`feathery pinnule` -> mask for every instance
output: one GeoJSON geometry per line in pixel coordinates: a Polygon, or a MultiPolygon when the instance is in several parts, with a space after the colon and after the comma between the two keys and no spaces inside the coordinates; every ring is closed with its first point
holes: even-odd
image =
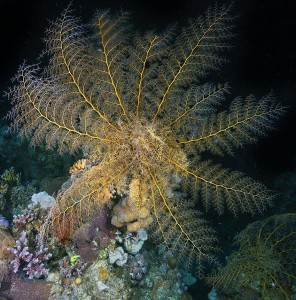
{"type": "Polygon", "coordinates": [[[295,213],[282,214],[274,215],[263,220],[250,224],[236,236],[235,243],[237,250],[228,257],[226,266],[220,267],[217,271],[207,278],[208,283],[214,286],[214,288],[220,291],[232,289],[238,291],[242,291],[251,287],[256,289],[256,293],[260,299],[271,299],[276,295],[285,299],[291,299],[292,286],[296,276],[295,266],[296,250],[296,232],[295,228],[296,217],[295,213]]]}
{"type": "MultiPolygon", "coordinates": [[[[186,260],[188,266],[196,264],[198,272],[202,274],[204,262],[214,262],[215,235],[195,209],[200,198],[206,208],[222,213],[227,206],[233,213],[263,211],[272,197],[271,193],[262,185],[238,172],[233,172],[207,161],[202,161],[203,152],[208,151],[214,154],[232,153],[237,148],[256,140],[256,136],[264,134],[271,128],[274,119],[284,112],[270,94],[257,101],[253,95],[243,99],[238,97],[232,102],[228,111],[219,112],[218,108],[229,92],[228,84],[203,83],[204,78],[210,71],[219,69],[226,60],[221,54],[228,48],[234,25],[230,6],[210,7],[205,15],[190,21],[180,32],[172,26],[162,34],[134,32],[129,25],[129,15],[123,11],[114,17],[107,11],[99,12],[94,19],[95,35],[67,10],[47,30],[45,41],[48,66],[42,70],[41,65],[21,65],[15,79],[15,84],[9,94],[14,107],[9,115],[12,121],[11,127],[30,139],[33,146],[44,141],[49,148],[56,148],[61,152],[75,152],[81,149],[90,163],[72,181],[68,189],[60,193],[43,229],[45,234],[53,233],[60,237],[71,234],[111,197],[111,190],[116,191],[124,197],[130,197],[129,187],[136,184],[145,196],[123,202],[122,198],[113,209],[129,216],[129,221],[148,226],[152,217],[155,228],[153,238],[160,239],[167,252],[179,255],[180,261],[186,260]],[[120,208],[136,205],[138,212],[132,207],[125,211],[120,208]]],[[[125,222],[121,221],[116,224],[121,227],[125,222]]],[[[125,216],[120,214],[119,219],[123,221],[125,216]]]]}

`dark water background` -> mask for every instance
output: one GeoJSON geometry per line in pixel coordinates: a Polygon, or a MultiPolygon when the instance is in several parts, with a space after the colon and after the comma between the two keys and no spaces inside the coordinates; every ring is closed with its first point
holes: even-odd
{"type": "MultiPolygon", "coordinates": [[[[296,2],[292,0],[236,0],[234,4],[233,13],[239,16],[236,30],[237,35],[233,41],[234,48],[230,50],[226,57],[231,61],[224,66],[218,74],[213,73],[207,77],[211,82],[220,81],[228,81],[232,87],[232,96],[244,96],[253,93],[259,97],[273,90],[279,101],[289,107],[285,116],[278,122],[277,129],[268,136],[263,138],[259,144],[249,149],[258,166],[269,180],[284,171],[292,170],[296,167],[295,148],[296,141],[295,124],[296,98],[296,2]]],[[[57,1],[35,0],[20,1],[0,0],[0,88],[1,92],[10,85],[10,79],[15,73],[19,64],[25,60],[33,64],[44,47],[41,40],[48,25],[49,20],[55,20],[69,3],[69,1],[57,1]]],[[[120,9],[131,11],[134,26],[142,30],[154,28],[160,30],[173,23],[184,24],[188,18],[196,18],[210,5],[217,3],[225,3],[229,1],[220,1],[204,0],[200,1],[186,0],[179,1],[155,0],[150,1],[136,0],[105,0],[72,0],[74,10],[85,22],[89,21],[96,9],[110,8],[113,12],[120,9]]],[[[9,104],[1,101],[1,116],[8,110],[9,104]]]]}
{"type": "MultiPolygon", "coordinates": [[[[220,72],[209,75],[208,79],[212,82],[229,82],[232,88],[230,100],[239,95],[244,97],[252,93],[260,97],[272,90],[280,102],[287,107],[287,112],[277,124],[276,129],[267,136],[262,138],[256,145],[247,146],[234,157],[220,160],[225,166],[242,171],[272,188],[275,178],[284,172],[296,170],[296,40],[296,1],[290,0],[236,0],[234,4],[233,13],[239,16],[236,31],[237,35],[233,41],[234,48],[226,55],[230,62],[223,67],[220,72]]],[[[70,1],[31,0],[23,1],[0,0],[0,92],[4,91],[10,84],[10,80],[16,72],[17,68],[25,59],[30,63],[34,63],[44,46],[41,40],[50,20],[57,18],[70,1]]],[[[227,3],[226,1],[218,1],[204,0],[200,1],[186,0],[179,1],[155,0],[127,0],[123,1],[115,0],[102,1],[98,0],[73,0],[72,4],[76,14],[80,16],[84,22],[89,21],[96,10],[108,8],[115,12],[120,9],[131,11],[134,26],[142,30],[151,29],[161,30],[172,23],[185,24],[188,18],[197,18],[209,5],[227,3]]],[[[208,218],[221,233],[221,244],[225,247],[230,243],[234,234],[242,229],[245,225],[253,220],[248,216],[243,216],[230,223],[226,221],[229,216],[219,217],[211,214],[208,218]]],[[[208,288],[199,286],[190,290],[195,299],[207,299],[208,288]]],[[[10,106],[3,97],[0,108],[0,117],[4,116],[10,106]]],[[[276,202],[272,214],[277,212],[276,202]]]]}

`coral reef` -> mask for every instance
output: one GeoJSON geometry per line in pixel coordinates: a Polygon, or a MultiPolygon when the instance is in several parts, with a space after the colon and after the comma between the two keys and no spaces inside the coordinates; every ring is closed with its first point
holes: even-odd
{"type": "Polygon", "coordinates": [[[219,111],[219,105],[224,101],[229,90],[228,84],[203,83],[204,76],[212,70],[217,70],[224,61],[222,51],[228,48],[232,32],[234,18],[231,14],[231,4],[209,8],[205,15],[191,21],[179,31],[170,29],[160,34],[149,32],[141,34],[133,32],[128,24],[128,14],[123,12],[113,17],[106,11],[101,11],[93,18],[97,32],[96,39],[88,35],[87,29],[66,9],[62,16],[52,23],[46,34],[46,52],[48,65],[43,73],[37,65],[21,65],[15,77],[15,84],[7,94],[14,106],[7,116],[12,120],[11,129],[19,131],[22,136],[29,137],[33,146],[44,142],[49,149],[57,147],[60,152],[82,152],[87,161],[82,172],[73,172],[70,184],[58,194],[42,231],[43,238],[53,235],[64,241],[70,238],[78,227],[89,220],[97,209],[107,203],[115,202],[112,223],[119,227],[126,225],[131,232],[153,224],[153,237],[157,242],[161,241],[166,252],[179,257],[179,261],[189,267],[195,265],[197,273],[202,277],[205,263],[215,263],[214,251],[215,235],[195,209],[202,202],[206,210],[213,210],[221,214],[227,207],[233,214],[262,212],[274,197],[265,187],[239,172],[232,172],[210,162],[201,160],[205,151],[214,155],[233,154],[234,150],[257,140],[256,136],[264,134],[271,128],[273,123],[284,111],[283,107],[275,102],[273,95],[269,94],[258,100],[253,96],[234,98],[228,111],[219,111]],[[180,193],[170,186],[172,177],[180,178],[180,193]]]}
{"type": "Polygon", "coordinates": [[[60,275],[63,277],[69,278],[73,277],[82,276],[86,268],[87,264],[87,263],[80,260],[81,259],[74,260],[76,261],[71,261],[71,257],[70,259],[68,256],[63,258],[59,261],[59,265],[60,275]]]}
{"type": "Polygon", "coordinates": [[[12,167],[8,169],[4,171],[5,172],[1,175],[0,186],[0,210],[5,210],[5,209],[7,205],[7,193],[8,195],[10,189],[15,185],[19,185],[20,183],[20,174],[16,174],[14,168],[13,169],[12,167]]]}
{"type": "Polygon", "coordinates": [[[31,200],[31,196],[36,192],[36,188],[31,184],[30,183],[26,185],[20,185],[14,186],[11,190],[9,203],[9,210],[10,210],[12,214],[17,214],[25,208],[27,207],[31,200]]]}
{"type": "Polygon", "coordinates": [[[127,252],[133,254],[134,254],[138,253],[141,249],[144,243],[148,238],[148,235],[145,229],[143,227],[136,232],[136,235],[130,234],[132,233],[127,232],[126,236],[124,239],[124,246],[127,252]]]}
{"type": "Polygon", "coordinates": [[[15,241],[12,235],[6,230],[2,228],[2,230],[0,227],[0,296],[1,298],[3,292],[4,293],[10,289],[11,283],[12,269],[10,263],[11,254],[8,250],[8,248],[13,246],[15,243],[15,241]]]}
{"type": "MultiPolygon", "coordinates": [[[[30,147],[27,139],[22,139],[14,133],[10,131],[7,121],[2,119],[0,122],[0,165],[9,167],[13,166],[17,173],[20,172],[23,183],[32,183],[37,189],[42,191],[44,190],[51,194],[56,191],[67,178],[65,176],[69,168],[74,162],[74,158],[67,154],[66,153],[60,156],[57,155],[55,150],[46,149],[42,144],[33,148],[30,147]],[[63,176],[62,182],[61,179],[57,185],[56,183],[56,188],[50,186],[48,190],[45,185],[43,185],[41,181],[46,180],[56,181],[56,179],[63,176]],[[24,157],[27,159],[19,159],[24,157]]],[[[34,192],[32,194],[27,196],[31,196],[34,192]]]]}
{"type": "Polygon", "coordinates": [[[30,201],[31,196],[36,190],[34,186],[30,184],[24,185],[21,184],[21,175],[18,173],[16,173],[13,167],[11,167],[3,172],[0,179],[0,210],[9,212],[14,214],[20,211],[28,205],[30,201]]]}
{"type": "Polygon", "coordinates": [[[5,183],[6,185],[11,186],[20,184],[20,179],[21,175],[16,173],[13,167],[12,167],[8,169],[4,171],[4,172],[1,176],[1,181],[5,183]]]}
{"type": "Polygon", "coordinates": [[[10,257],[10,253],[7,249],[15,244],[15,241],[12,235],[6,231],[0,228],[0,260],[2,260],[2,261],[6,260],[10,257]]]}
{"type": "Polygon", "coordinates": [[[48,253],[48,249],[44,247],[44,245],[40,243],[40,239],[36,238],[29,244],[29,238],[26,231],[22,231],[19,236],[14,246],[8,248],[12,256],[11,264],[13,268],[14,274],[22,270],[29,279],[38,278],[42,276],[46,276],[49,270],[45,266],[45,262],[49,260],[52,256],[52,254],[48,253]]]}
{"type": "Polygon", "coordinates": [[[109,251],[109,263],[112,264],[116,263],[117,266],[122,266],[126,263],[128,259],[128,255],[124,250],[122,247],[118,247],[113,250],[114,251],[109,251]]]}
{"type": "Polygon", "coordinates": [[[3,294],[0,293],[1,297],[3,295],[5,300],[6,299],[16,299],[37,300],[48,300],[50,295],[50,291],[52,286],[52,284],[41,280],[29,280],[17,278],[13,278],[9,290],[3,292],[3,294]]]}
{"type": "Polygon", "coordinates": [[[109,210],[106,206],[99,209],[94,215],[91,221],[85,224],[76,231],[72,237],[73,251],[81,256],[82,259],[89,263],[93,262],[97,256],[98,252],[103,249],[107,248],[111,241],[115,236],[110,227],[110,221],[109,210]]]}
{"type": "Polygon", "coordinates": [[[90,266],[86,270],[81,280],[80,284],[76,284],[74,279],[66,284],[62,279],[59,274],[55,273],[51,273],[47,279],[47,281],[55,283],[54,284],[51,290],[50,299],[53,300],[66,299],[64,300],[84,299],[89,300],[98,298],[98,294],[100,300],[119,299],[129,299],[128,295],[129,293],[128,289],[126,286],[125,281],[117,277],[111,273],[110,265],[104,260],[100,260],[95,262],[90,266]],[[102,274],[102,267],[109,275],[107,279],[106,276],[102,279],[100,278],[100,274],[102,274]]]}
{"type": "Polygon", "coordinates": [[[86,159],[81,159],[79,160],[72,166],[71,167],[69,170],[69,173],[72,174],[76,172],[78,172],[82,170],[86,167],[86,159]]]}
{"type": "Polygon", "coordinates": [[[102,209],[94,216],[94,220],[86,226],[81,227],[76,233],[77,236],[64,247],[69,254],[58,261],[60,254],[55,254],[52,258],[48,250],[40,245],[39,232],[40,226],[44,220],[48,209],[41,208],[39,201],[37,205],[32,204],[20,214],[14,217],[12,228],[17,240],[10,236],[11,241],[9,251],[5,251],[8,258],[4,270],[10,264],[16,275],[5,274],[9,277],[7,288],[1,295],[8,297],[19,297],[21,287],[30,287],[25,279],[21,279],[19,275],[24,275],[27,279],[42,279],[46,276],[47,284],[42,280],[32,281],[32,287],[37,289],[29,295],[24,293],[28,299],[38,299],[38,292],[42,292],[42,299],[97,299],[98,295],[102,299],[133,299],[133,297],[143,297],[143,299],[151,299],[147,296],[153,294],[156,299],[170,299],[179,300],[181,295],[185,295],[188,282],[183,281],[184,275],[176,268],[169,270],[169,268],[154,251],[149,252],[145,250],[142,254],[144,242],[148,239],[147,231],[143,228],[133,233],[124,230],[113,232],[109,224],[110,220],[108,208],[102,209]],[[82,246],[87,250],[92,249],[96,255],[95,259],[86,264],[80,255],[70,249],[81,250],[82,246]],[[112,253],[116,251],[121,248],[120,257],[112,261],[112,253]],[[46,267],[50,264],[50,270],[46,267]]]}
{"type": "Polygon", "coordinates": [[[36,194],[33,194],[31,199],[32,203],[36,205],[39,204],[41,208],[42,209],[46,209],[51,207],[54,205],[55,199],[51,196],[49,195],[45,192],[40,192],[36,194]]]}
{"type": "Polygon", "coordinates": [[[119,228],[127,224],[127,230],[131,232],[135,232],[141,228],[145,228],[149,226],[153,222],[153,218],[151,216],[149,207],[151,204],[149,203],[147,191],[146,189],[141,188],[141,183],[139,179],[133,179],[129,186],[129,196],[125,198],[115,205],[113,209],[113,214],[111,222],[113,225],[119,228]],[[140,207],[138,206],[140,202],[140,207]]]}
{"type": "Polygon", "coordinates": [[[4,210],[6,207],[6,201],[5,196],[8,190],[8,186],[5,183],[1,182],[0,183],[0,210],[4,210]]]}
{"type": "Polygon", "coordinates": [[[226,266],[217,271],[215,274],[208,278],[208,282],[212,284],[218,292],[219,296],[227,296],[236,299],[251,299],[247,294],[253,294],[254,299],[292,299],[292,287],[295,282],[296,274],[295,270],[296,252],[296,241],[295,236],[296,214],[284,214],[280,215],[275,215],[261,221],[258,221],[247,226],[236,238],[236,244],[240,248],[228,257],[226,266]]]}
{"type": "Polygon", "coordinates": [[[143,246],[145,241],[148,239],[148,235],[146,230],[143,227],[136,232],[134,233],[127,231],[122,235],[122,234],[118,229],[115,233],[116,237],[115,240],[124,245],[124,249],[129,253],[131,254],[135,254],[139,252],[143,246]]]}
{"type": "Polygon", "coordinates": [[[137,254],[133,256],[131,254],[129,257],[128,262],[125,266],[126,269],[127,267],[128,272],[130,275],[131,284],[134,285],[138,284],[143,278],[144,276],[148,271],[148,264],[144,257],[144,255],[140,253],[137,253],[137,254]]]}
{"type": "Polygon", "coordinates": [[[18,215],[13,215],[12,231],[16,237],[16,240],[14,244],[7,249],[11,253],[10,258],[10,264],[12,265],[14,273],[21,271],[30,279],[39,278],[48,274],[48,270],[46,267],[46,263],[52,256],[52,254],[48,252],[48,248],[43,244],[40,238],[39,231],[41,225],[45,218],[47,212],[49,211],[41,207],[39,203],[37,204],[31,204],[18,215]]]}
{"type": "MultiPolygon", "coordinates": [[[[80,235],[75,233],[78,227],[77,225],[84,225],[80,233],[86,234],[85,228],[98,228],[98,224],[95,224],[96,220],[102,225],[106,220],[106,208],[105,204],[114,196],[109,190],[105,188],[99,192],[92,192],[86,197],[90,197],[87,205],[78,205],[78,202],[72,202],[74,198],[68,199],[69,201],[63,203],[63,205],[57,205],[62,203],[59,199],[65,199],[66,195],[73,194],[73,197],[78,198],[85,193],[85,187],[80,183],[87,180],[89,170],[99,161],[95,160],[87,160],[83,172],[76,172],[72,173],[70,178],[63,184],[55,198],[57,203],[52,208],[48,216],[48,222],[46,222],[42,229],[43,235],[47,234],[46,230],[50,225],[51,234],[59,239],[63,243],[75,238],[80,235]],[[67,212],[67,218],[63,218],[63,214],[59,214],[65,209],[67,212]],[[67,208],[69,204],[72,208],[67,211],[67,208]],[[82,221],[81,215],[85,216],[82,221]],[[81,190],[76,190],[80,186],[81,190]],[[97,219],[93,217],[97,217],[97,219]]],[[[94,186],[90,183],[86,188],[90,191],[94,186]]],[[[94,235],[93,231],[92,235],[94,235]]]]}
{"type": "Polygon", "coordinates": [[[0,214],[0,229],[7,229],[9,226],[9,221],[4,217],[0,214]]]}
{"type": "Polygon", "coordinates": [[[49,275],[46,280],[53,283],[50,296],[50,300],[61,299],[85,299],[89,300],[96,299],[104,300],[105,299],[141,299],[145,300],[158,299],[163,299],[180,300],[183,294],[185,296],[188,285],[183,282],[183,276],[179,269],[170,269],[166,263],[162,262],[160,258],[154,250],[150,250],[134,255],[129,255],[128,260],[122,267],[110,265],[108,258],[99,258],[87,267],[85,271],[78,281],[74,278],[69,277],[66,281],[63,276],[59,273],[52,271],[49,275]]]}
{"type": "MultiPolygon", "coordinates": [[[[141,299],[145,300],[154,299],[169,299],[174,300],[187,299],[188,295],[187,291],[189,284],[184,282],[184,275],[182,274],[184,270],[177,268],[170,268],[166,262],[162,260],[156,251],[150,250],[145,251],[130,258],[125,268],[125,275],[128,279],[132,287],[130,295],[130,299],[141,299]],[[134,271],[130,275],[129,271],[134,271]],[[137,276],[139,280],[136,279],[137,276]]],[[[187,276],[189,276],[188,272],[187,276]]]]}
{"type": "Polygon", "coordinates": [[[38,232],[41,225],[44,221],[46,217],[47,211],[38,204],[29,204],[27,208],[23,209],[20,214],[16,215],[13,216],[12,229],[12,230],[15,234],[20,233],[23,231],[29,232],[34,230],[34,233],[38,232]]]}

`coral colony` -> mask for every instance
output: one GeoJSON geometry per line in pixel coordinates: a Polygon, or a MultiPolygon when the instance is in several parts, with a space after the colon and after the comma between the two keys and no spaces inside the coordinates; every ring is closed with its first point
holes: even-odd
{"type": "Polygon", "coordinates": [[[30,246],[29,245],[28,239],[26,231],[22,231],[18,239],[17,239],[15,247],[8,249],[13,255],[13,259],[11,262],[13,269],[15,273],[19,271],[22,265],[22,269],[28,277],[29,279],[38,278],[43,275],[47,275],[49,270],[45,267],[44,263],[52,257],[52,254],[46,252],[48,249],[41,244],[39,240],[34,241],[34,245],[30,246]],[[30,248],[34,248],[33,252],[30,248]]]}
{"type": "MultiPolygon", "coordinates": [[[[196,208],[211,210],[221,214],[228,208],[233,214],[262,212],[274,197],[264,186],[241,173],[225,169],[203,158],[204,151],[215,155],[232,154],[269,130],[274,122],[283,112],[282,106],[274,101],[271,93],[258,100],[253,96],[235,98],[225,112],[218,109],[229,93],[229,85],[204,82],[204,78],[210,71],[219,69],[224,62],[223,51],[229,48],[229,41],[232,35],[234,17],[230,14],[231,6],[216,6],[209,9],[204,16],[190,22],[180,30],[171,28],[159,34],[134,32],[129,25],[129,15],[122,12],[113,16],[107,11],[98,12],[94,19],[94,28],[85,27],[68,9],[47,30],[45,39],[46,49],[43,54],[49,66],[24,64],[20,66],[12,87],[8,94],[13,106],[8,116],[11,120],[11,128],[30,140],[33,146],[44,142],[48,148],[57,148],[59,152],[82,153],[83,157],[70,168],[71,177],[61,188],[54,198],[44,193],[35,194],[29,207],[13,219],[13,226],[17,244],[9,249],[13,256],[11,262],[14,272],[22,271],[28,278],[39,278],[47,275],[49,262],[59,260],[59,273],[52,272],[49,276],[60,288],[53,289],[57,300],[66,292],[82,298],[83,277],[88,280],[89,288],[84,293],[99,291],[102,299],[126,299],[129,289],[123,288],[127,282],[139,293],[137,286],[150,289],[150,293],[159,293],[160,285],[169,279],[172,283],[168,293],[186,294],[187,283],[179,283],[181,276],[176,267],[195,270],[198,276],[202,276],[207,265],[215,262],[216,236],[196,208]],[[143,246],[148,237],[158,245],[160,250],[157,258],[143,246]],[[68,284],[72,277],[76,277],[74,286],[68,284]],[[164,279],[154,283],[153,276],[164,279]],[[66,283],[67,291],[60,287],[66,283]],[[91,34],[95,27],[96,35],[91,34]]],[[[184,277],[191,278],[185,270],[184,277]]],[[[2,228],[6,224],[2,217],[2,228]]]]}
{"type": "Polygon", "coordinates": [[[9,221],[4,217],[0,215],[0,229],[3,228],[1,229],[5,229],[9,227],[9,221]]]}
{"type": "MultiPolygon", "coordinates": [[[[45,266],[45,262],[49,260],[52,256],[52,254],[48,252],[48,248],[41,241],[39,233],[39,223],[42,223],[42,219],[45,215],[44,209],[38,204],[30,204],[27,209],[23,210],[23,214],[15,215],[13,216],[12,230],[17,238],[14,247],[9,247],[8,249],[11,254],[11,262],[14,272],[16,273],[21,270],[27,275],[29,279],[39,278],[43,275],[48,275],[48,270],[45,266]]],[[[32,197],[33,202],[36,197],[35,193],[32,197]]]]}

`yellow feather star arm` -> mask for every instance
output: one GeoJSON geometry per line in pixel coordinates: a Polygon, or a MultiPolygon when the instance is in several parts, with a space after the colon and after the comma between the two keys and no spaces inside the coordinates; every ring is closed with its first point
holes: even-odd
{"type": "Polygon", "coordinates": [[[212,206],[220,213],[223,213],[225,204],[229,208],[232,213],[237,214],[238,211],[254,213],[256,211],[263,211],[272,198],[273,197],[270,191],[266,189],[263,185],[258,183],[250,178],[245,176],[239,172],[230,172],[226,169],[223,169],[219,166],[212,166],[207,162],[203,162],[198,165],[195,172],[191,171],[171,158],[167,159],[187,177],[193,177],[193,182],[189,179],[189,185],[197,185],[194,187],[195,193],[200,192],[202,197],[201,198],[207,210],[212,206]]]}
{"type": "Polygon", "coordinates": [[[37,72],[36,67],[22,65],[17,75],[18,86],[14,87],[13,92],[15,96],[14,100],[16,104],[14,108],[11,112],[11,118],[14,114],[13,128],[17,129],[23,124],[25,124],[19,132],[26,136],[31,136],[31,144],[35,145],[42,140],[46,140],[47,144],[50,146],[58,145],[63,152],[66,143],[71,152],[81,145],[83,139],[87,139],[94,142],[116,142],[107,136],[107,130],[102,126],[103,131],[99,133],[89,126],[89,120],[83,122],[90,113],[87,111],[79,115],[80,121],[77,123],[77,111],[82,107],[78,105],[72,108],[71,103],[66,102],[67,98],[71,97],[75,98],[75,93],[57,84],[54,80],[35,77],[35,73],[37,72]],[[63,140],[65,143],[59,143],[63,140]]]}
{"type": "Polygon", "coordinates": [[[106,122],[112,129],[117,130],[116,126],[111,123],[103,112],[99,108],[95,106],[90,97],[87,96],[86,91],[87,79],[95,76],[88,66],[87,59],[91,59],[92,55],[88,49],[89,47],[88,42],[83,35],[84,35],[83,27],[79,24],[77,19],[69,15],[68,10],[66,10],[63,14],[61,18],[56,21],[47,31],[47,38],[45,39],[47,47],[47,51],[51,56],[50,62],[52,67],[49,73],[64,79],[66,85],[72,84],[76,89],[78,93],[82,98],[100,118],[106,122]]]}
{"type": "Polygon", "coordinates": [[[196,128],[198,134],[198,138],[191,138],[187,140],[179,141],[180,144],[190,144],[195,143],[198,150],[200,151],[209,150],[215,154],[222,154],[226,152],[232,154],[233,147],[241,147],[246,143],[256,141],[256,136],[264,135],[268,131],[272,129],[273,121],[283,114],[285,108],[273,101],[273,97],[272,94],[268,94],[259,101],[256,100],[254,96],[248,96],[244,102],[241,98],[236,98],[231,104],[229,112],[224,112],[217,114],[212,114],[203,121],[200,126],[196,128]]]}
{"type": "Polygon", "coordinates": [[[115,77],[112,71],[113,64],[117,56],[119,56],[121,51],[123,51],[119,47],[122,41],[120,38],[117,42],[117,38],[125,26],[122,24],[126,18],[126,14],[121,14],[116,20],[111,23],[107,18],[107,13],[102,13],[104,14],[99,15],[97,20],[97,24],[99,31],[98,33],[102,47],[102,52],[104,56],[104,60],[109,78],[119,105],[122,111],[124,117],[128,122],[129,119],[126,108],[124,104],[121,96],[119,92],[115,77]],[[114,30],[119,29],[116,31],[114,30]]]}
{"type": "Polygon", "coordinates": [[[232,6],[223,6],[221,7],[216,7],[211,10],[209,10],[205,18],[201,18],[196,21],[189,22],[188,27],[184,28],[180,39],[177,39],[176,44],[171,54],[172,59],[169,66],[166,66],[167,70],[163,70],[164,81],[166,81],[165,88],[153,117],[154,122],[163,109],[164,104],[168,101],[170,94],[179,93],[181,94],[189,83],[193,82],[196,77],[202,76],[207,70],[217,68],[223,59],[217,56],[216,52],[229,47],[229,46],[223,42],[231,37],[232,21],[234,17],[230,17],[229,12],[232,6]]]}
{"type": "Polygon", "coordinates": [[[195,264],[197,272],[199,277],[203,277],[204,267],[205,264],[217,264],[212,253],[218,250],[213,244],[217,241],[212,230],[206,226],[206,222],[201,218],[200,214],[193,209],[189,202],[183,199],[181,202],[172,198],[167,198],[164,191],[156,177],[152,174],[150,174],[153,182],[154,188],[151,189],[152,205],[153,213],[156,223],[151,231],[152,237],[157,239],[161,236],[162,245],[160,251],[175,257],[184,265],[189,269],[195,264]],[[156,194],[160,195],[161,201],[157,200],[156,194]]]}

